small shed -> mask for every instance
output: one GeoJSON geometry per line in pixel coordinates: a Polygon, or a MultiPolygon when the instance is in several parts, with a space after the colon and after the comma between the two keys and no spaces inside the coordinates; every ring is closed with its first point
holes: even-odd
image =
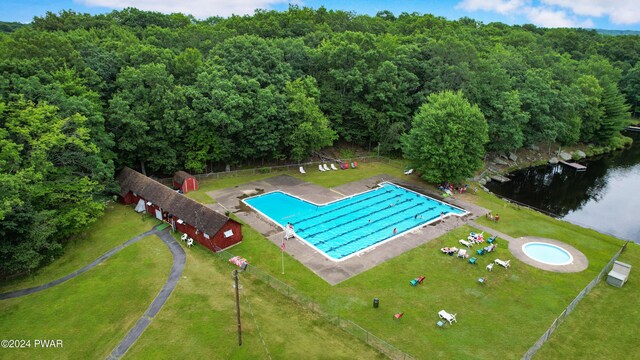
{"type": "Polygon", "coordinates": [[[198,182],[194,176],[184,171],[177,171],[173,177],[173,183],[174,187],[178,188],[185,194],[190,191],[198,190],[198,182]]]}
{"type": "Polygon", "coordinates": [[[608,273],[607,280],[606,280],[608,284],[618,287],[622,287],[627,280],[631,269],[631,265],[621,262],[615,260],[612,270],[608,273]]]}

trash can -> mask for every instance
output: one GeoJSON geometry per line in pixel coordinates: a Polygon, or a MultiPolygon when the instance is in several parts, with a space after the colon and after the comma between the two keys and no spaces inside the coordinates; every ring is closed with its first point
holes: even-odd
{"type": "Polygon", "coordinates": [[[379,306],[379,300],[378,298],[374,298],[373,301],[373,306],[374,308],[378,308],[379,306]]]}

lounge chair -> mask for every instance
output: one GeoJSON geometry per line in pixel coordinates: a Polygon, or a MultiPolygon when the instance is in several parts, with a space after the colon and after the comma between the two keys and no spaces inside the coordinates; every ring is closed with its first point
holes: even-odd
{"type": "Polygon", "coordinates": [[[457,257],[460,257],[465,258],[467,255],[467,250],[465,249],[460,249],[459,251],[458,249],[457,257]]]}
{"type": "Polygon", "coordinates": [[[305,171],[303,166],[300,166],[299,168],[299,172],[302,174],[306,174],[306,171],[305,171]]]}
{"type": "Polygon", "coordinates": [[[498,259],[497,259],[493,262],[499,265],[504,267],[505,268],[509,268],[510,266],[510,260],[505,261],[498,259]]]}
{"type": "Polygon", "coordinates": [[[325,171],[330,171],[331,169],[326,165],[328,164],[323,164],[323,167],[325,171]]]}
{"type": "Polygon", "coordinates": [[[357,162],[353,162],[352,161],[351,166],[353,169],[357,168],[358,165],[357,162]]]}
{"type": "Polygon", "coordinates": [[[318,167],[319,171],[324,172],[325,171],[321,164],[319,164],[318,167]]]}
{"type": "Polygon", "coordinates": [[[403,317],[404,313],[402,312],[400,313],[398,313],[394,315],[394,319],[399,319],[403,317]]]}
{"type": "Polygon", "coordinates": [[[456,314],[451,314],[444,310],[440,310],[438,314],[440,318],[441,318],[447,321],[451,324],[455,321],[457,323],[456,314]]]}
{"type": "Polygon", "coordinates": [[[488,240],[487,238],[487,243],[491,244],[497,240],[497,235],[495,235],[491,236],[488,240]]]}
{"type": "Polygon", "coordinates": [[[469,259],[469,263],[472,264],[474,264],[475,266],[477,259],[476,257],[472,257],[469,259]]]}
{"type": "Polygon", "coordinates": [[[403,174],[407,175],[411,175],[413,171],[413,169],[410,169],[403,172],[405,173],[403,174]]]}
{"type": "Polygon", "coordinates": [[[340,166],[340,168],[344,170],[347,169],[348,169],[348,164],[344,163],[341,163],[340,166]]]}
{"type": "Polygon", "coordinates": [[[472,246],[473,244],[473,243],[466,241],[462,239],[458,241],[460,242],[459,243],[468,247],[468,248],[472,246]]]}
{"type": "Polygon", "coordinates": [[[411,285],[416,286],[419,284],[422,284],[425,278],[425,276],[421,276],[419,277],[414,279],[410,281],[411,285]]]}
{"type": "Polygon", "coordinates": [[[332,163],[330,166],[332,170],[338,170],[334,164],[332,163]]]}

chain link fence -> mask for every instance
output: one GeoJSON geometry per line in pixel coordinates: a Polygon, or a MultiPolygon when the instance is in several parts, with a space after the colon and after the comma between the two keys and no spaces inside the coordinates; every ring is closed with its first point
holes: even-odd
{"type": "Polygon", "coordinates": [[[554,331],[575,308],[580,301],[595,287],[610,270],[613,266],[614,263],[625,250],[629,242],[627,241],[621,248],[604,267],[598,275],[586,286],[562,312],[553,322],[551,326],[547,330],[526,353],[522,357],[523,360],[530,360],[535,354],[545,343],[554,331]]]}
{"type": "MultiPolygon", "coordinates": [[[[333,162],[331,161],[320,161],[316,162],[308,162],[296,164],[292,164],[272,166],[258,167],[254,168],[219,172],[214,172],[203,174],[194,174],[193,176],[199,181],[207,179],[217,179],[237,177],[249,175],[284,172],[289,172],[293,171],[298,172],[300,167],[304,167],[306,171],[312,171],[317,170],[317,166],[323,164],[333,162]]],[[[346,159],[340,159],[341,162],[350,164],[353,162],[365,163],[380,162],[394,165],[394,161],[385,157],[379,156],[363,156],[346,159]]],[[[172,178],[153,178],[157,181],[167,186],[173,187],[172,178]]]]}
{"type": "MultiPolygon", "coordinates": [[[[391,359],[398,360],[414,360],[415,358],[397,348],[358,325],[350,320],[341,318],[330,314],[323,310],[319,304],[309,297],[296,290],[296,289],[274,277],[256,266],[247,266],[245,272],[286,296],[305,308],[312,311],[317,314],[322,318],[376,349],[391,359]]],[[[226,262],[235,255],[226,250],[219,250],[215,253],[226,262]]]]}

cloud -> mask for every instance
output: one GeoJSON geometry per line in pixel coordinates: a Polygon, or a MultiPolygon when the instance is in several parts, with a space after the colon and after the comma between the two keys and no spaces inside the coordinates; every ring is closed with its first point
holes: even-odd
{"type": "Polygon", "coordinates": [[[522,9],[527,18],[535,24],[542,27],[554,28],[561,27],[574,27],[589,28],[594,26],[594,25],[591,19],[579,20],[574,16],[570,16],[564,11],[559,11],[544,7],[533,7],[522,9]]]}
{"type": "Polygon", "coordinates": [[[267,9],[276,4],[285,4],[290,2],[286,0],[187,0],[189,1],[179,0],[73,0],[87,6],[93,6],[117,9],[121,9],[129,7],[134,7],[142,10],[153,11],[164,13],[178,13],[190,14],[201,19],[213,16],[228,16],[234,14],[238,15],[253,14],[255,9],[267,9]]]}
{"type": "Polygon", "coordinates": [[[611,23],[622,25],[640,24],[640,6],[637,0],[541,0],[537,1],[531,0],[463,0],[455,7],[469,11],[483,11],[494,12],[505,16],[518,17],[523,16],[535,24],[544,27],[593,27],[593,22],[590,17],[600,18],[607,17],[611,23]]]}
{"type": "Polygon", "coordinates": [[[525,0],[465,0],[457,5],[457,7],[468,11],[491,11],[496,12],[503,15],[510,15],[518,11],[524,7],[529,2],[525,0]]]}
{"type": "Polygon", "coordinates": [[[570,10],[577,15],[586,16],[600,17],[607,16],[613,24],[635,24],[640,23],[640,5],[637,0],[540,0],[545,4],[551,6],[555,6],[570,10]]]}

